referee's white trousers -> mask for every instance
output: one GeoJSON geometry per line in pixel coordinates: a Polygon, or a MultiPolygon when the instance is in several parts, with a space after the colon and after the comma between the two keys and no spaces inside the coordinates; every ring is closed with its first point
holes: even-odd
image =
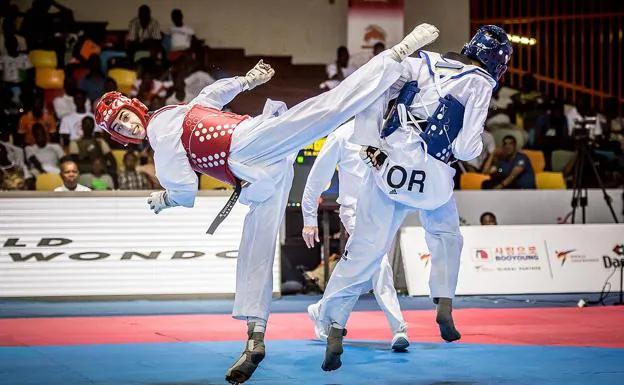
{"type": "MultiPolygon", "coordinates": [[[[345,253],[333,272],[321,301],[320,314],[320,321],[325,324],[336,322],[344,327],[352,310],[360,295],[368,290],[370,283],[385,253],[389,248],[394,237],[408,213],[415,211],[416,209],[391,200],[377,185],[370,171],[365,178],[364,184],[358,198],[355,229],[347,244],[345,253]]],[[[431,297],[442,297],[453,298],[457,283],[461,250],[463,242],[459,229],[459,219],[455,202],[452,197],[446,204],[434,210],[428,211],[421,210],[421,221],[427,233],[426,240],[431,255],[430,292],[431,297]]]]}

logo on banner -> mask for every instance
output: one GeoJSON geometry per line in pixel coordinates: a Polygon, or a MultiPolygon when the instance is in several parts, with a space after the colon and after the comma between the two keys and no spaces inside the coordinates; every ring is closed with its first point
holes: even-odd
{"type": "Polygon", "coordinates": [[[472,259],[476,270],[480,272],[509,271],[521,271],[542,270],[539,261],[539,257],[536,246],[506,246],[504,247],[496,247],[492,250],[487,248],[479,248],[473,249],[472,259]]]}
{"type": "Polygon", "coordinates": [[[478,272],[495,271],[491,264],[493,262],[492,253],[490,249],[482,248],[473,249],[472,258],[474,267],[478,272]]]}
{"type": "Polygon", "coordinates": [[[603,255],[603,265],[605,269],[619,269],[624,268],[624,253],[624,244],[618,244],[614,246],[612,252],[618,257],[607,256],[609,255],[603,255]]]}
{"type": "Polygon", "coordinates": [[[577,249],[568,249],[570,250],[559,251],[555,251],[555,256],[557,260],[561,262],[561,266],[565,266],[566,262],[573,263],[577,263],[600,262],[599,258],[590,258],[583,254],[575,253],[577,249]]]}
{"type": "MultiPolygon", "coordinates": [[[[76,261],[119,260],[186,260],[204,257],[210,255],[203,251],[195,250],[177,250],[169,252],[164,252],[160,250],[127,250],[116,252],[112,252],[104,247],[100,249],[95,248],[93,249],[86,248],[82,251],[76,251],[75,241],[68,238],[42,238],[35,242],[30,242],[24,241],[19,238],[7,238],[3,244],[0,244],[0,249],[8,249],[8,257],[14,262],[51,262],[49,261],[68,259],[76,261]],[[74,244],[68,249],[63,247],[70,244],[74,244]]],[[[234,259],[238,257],[238,250],[225,250],[216,253],[214,256],[221,258],[232,258],[234,259]]]]}
{"type": "Polygon", "coordinates": [[[419,258],[422,263],[424,263],[424,264],[425,269],[428,265],[430,260],[431,254],[429,253],[419,253],[419,258]]]}
{"type": "Polygon", "coordinates": [[[386,42],[387,34],[385,30],[381,26],[377,25],[370,25],[366,27],[364,34],[363,39],[365,43],[361,48],[368,49],[372,48],[376,43],[380,42],[385,44],[386,42]]]}

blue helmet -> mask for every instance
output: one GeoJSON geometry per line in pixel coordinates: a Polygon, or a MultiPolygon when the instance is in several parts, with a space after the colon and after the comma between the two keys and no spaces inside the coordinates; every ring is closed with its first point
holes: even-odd
{"type": "Polygon", "coordinates": [[[478,62],[483,65],[488,73],[498,81],[507,70],[507,64],[513,52],[512,46],[504,29],[494,25],[485,25],[480,27],[470,42],[466,43],[460,53],[478,62]]]}

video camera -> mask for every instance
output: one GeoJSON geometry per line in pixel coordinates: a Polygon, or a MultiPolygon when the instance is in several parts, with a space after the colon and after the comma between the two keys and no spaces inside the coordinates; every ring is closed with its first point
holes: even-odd
{"type": "Polygon", "coordinates": [[[590,143],[594,139],[592,136],[592,132],[594,132],[597,125],[598,124],[597,117],[582,117],[582,119],[576,119],[573,132],[573,137],[575,141],[590,143]]]}

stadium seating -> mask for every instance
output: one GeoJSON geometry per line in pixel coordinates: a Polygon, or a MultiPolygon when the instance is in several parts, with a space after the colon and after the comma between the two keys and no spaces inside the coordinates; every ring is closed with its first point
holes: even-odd
{"type": "Polygon", "coordinates": [[[53,173],[44,173],[36,176],[36,191],[51,191],[60,186],[64,184],[59,174],[53,173]]]}
{"type": "Polygon", "coordinates": [[[111,150],[111,152],[117,164],[117,168],[118,172],[121,172],[125,170],[123,159],[125,155],[128,152],[125,150],[111,150]]]}
{"type": "Polygon", "coordinates": [[[566,189],[566,183],[563,174],[559,172],[540,172],[536,174],[536,183],[537,189],[566,189]]]}
{"type": "Polygon", "coordinates": [[[125,94],[129,94],[132,89],[132,87],[137,78],[137,73],[134,71],[121,68],[114,68],[108,71],[108,76],[113,79],[114,79],[117,84],[119,91],[125,94]]]}
{"type": "Polygon", "coordinates": [[[543,152],[538,150],[522,150],[522,153],[526,155],[529,159],[531,163],[534,173],[539,173],[544,171],[545,167],[545,158],[543,152]]]}
{"type": "Polygon", "coordinates": [[[36,68],[35,80],[37,86],[43,89],[62,89],[64,84],[64,77],[65,75],[63,70],[50,68],[36,68]]]}
{"type": "Polygon", "coordinates": [[[483,182],[491,178],[487,175],[477,173],[467,172],[461,174],[460,179],[460,190],[480,190],[483,182]]]}
{"type": "Polygon", "coordinates": [[[29,53],[29,58],[34,68],[48,68],[55,69],[58,63],[57,56],[55,51],[39,50],[34,50],[29,53]]]}

